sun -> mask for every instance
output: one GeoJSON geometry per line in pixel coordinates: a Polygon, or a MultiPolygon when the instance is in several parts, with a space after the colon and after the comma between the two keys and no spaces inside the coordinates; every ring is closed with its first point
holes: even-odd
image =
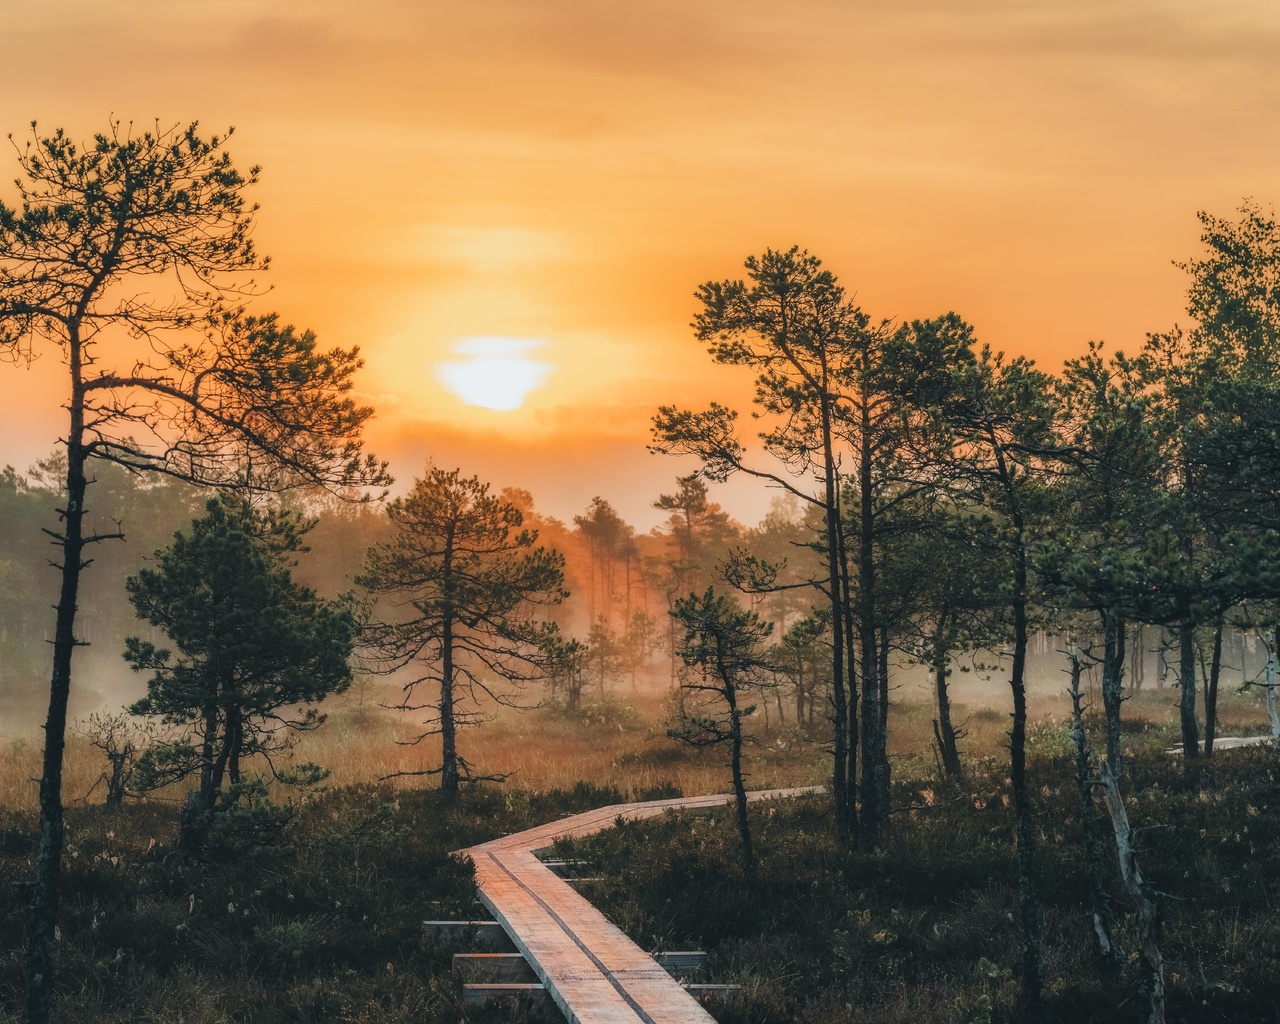
{"type": "Polygon", "coordinates": [[[473,337],[457,341],[451,347],[452,353],[460,358],[437,364],[437,375],[446,388],[467,404],[497,411],[512,411],[520,408],[528,394],[540,387],[547,376],[554,368],[552,364],[530,358],[528,354],[547,344],[543,341],[503,337],[473,337]]]}

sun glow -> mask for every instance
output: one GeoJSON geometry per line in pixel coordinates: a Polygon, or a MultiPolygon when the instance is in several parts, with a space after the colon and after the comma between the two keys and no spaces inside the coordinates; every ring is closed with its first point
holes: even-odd
{"type": "Polygon", "coordinates": [[[512,411],[520,408],[529,393],[539,388],[547,376],[554,368],[552,364],[530,358],[527,354],[546,345],[543,341],[502,337],[473,337],[454,342],[452,352],[460,358],[437,364],[437,375],[445,387],[467,404],[497,411],[512,411]]]}

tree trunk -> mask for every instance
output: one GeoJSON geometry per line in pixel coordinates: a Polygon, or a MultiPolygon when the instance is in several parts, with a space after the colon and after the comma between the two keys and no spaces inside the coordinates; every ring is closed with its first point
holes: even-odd
{"type": "Polygon", "coordinates": [[[1140,623],[1136,625],[1130,646],[1130,667],[1129,672],[1132,689],[1135,693],[1141,691],[1145,678],[1145,650],[1143,645],[1144,625],[1140,623]]]}
{"type": "Polygon", "coordinates": [[[126,773],[128,762],[134,753],[132,747],[128,746],[123,750],[116,753],[107,753],[110,767],[110,775],[107,785],[107,794],[105,806],[109,808],[118,808],[122,806],[126,788],[126,773]]]}
{"type": "Polygon", "coordinates": [[[459,791],[460,776],[456,744],[456,726],[454,710],[453,661],[453,624],[451,616],[446,614],[443,622],[440,709],[440,725],[442,742],[441,789],[445,794],[452,796],[459,791]]]}
{"type": "Polygon", "coordinates": [[[1122,878],[1137,906],[1138,914],[1138,934],[1141,953],[1146,969],[1145,989],[1149,1000],[1148,1024],[1164,1024],[1165,992],[1163,959],[1159,946],[1159,921],[1157,908],[1149,896],[1146,885],[1137,864],[1132,832],[1117,781],[1108,764],[1104,763],[1100,774],[1104,797],[1112,822],[1122,878]]]}
{"type": "Polygon", "coordinates": [[[198,793],[202,803],[206,802],[214,786],[213,780],[215,759],[215,749],[218,726],[218,713],[216,701],[212,699],[202,710],[203,731],[201,741],[201,762],[200,781],[198,793]]]}
{"type": "Polygon", "coordinates": [[[1024,519],[1004,453],[992,429],[989,436],[996,462],[999,479],[1004,490],[1013,531],[1013,542],[1011,547],[1013,592],[1011,598],[1014,640],[1010,682],[1013,700],[1013,717],[1010,735],[1010,777],[1013,793],[1019,888],[1019,907],[1023,939],[1021,980],[1022,997],[1026,1019],[1037,1020],[1042,1016],[1044,999],[1043,960],[1040,907],[1035,872],[1035,838],[1033,806],[1026,770],[1026,740],[1027,710],[1025,680],[1028,639],[1027,605],[1028,601],[1028,574],[1024,519]]]}
{"type": "Polygon", "coordinates": [[[1121,712],[1123,697],[1123,678],[1125,654],[1125,622],[1114,609],[1105,608],[1101,611],[1104,633],[1104,651],[1102,669],[1102,692],[1106,724],[1107,759],[1117,777],[1123,775],[1121,719],[1121,712]]]}
{"type": "Polygon", "coordinates": [[[861,406],[861,431],[859,448],[858,585],[858,625],[862,695],[862,798],[861,847],[867,851],[879,847],[888,808],[882,805],[883,785],[887,780],[883,776],[881,693],[878,671],[875,588],[874,537],[874,509],[872,489],[872,464],[870,444],[870,410],[865,400],[861,406]]]}
{"type": "Polygon", "coordinates": [[[856,826],[851,822],[847,760],[849,710],[845,686],[844,606],[841,597],[841,555],[844,547],[840,542],[838,487],[836,466],[832,444],[830,398],[826,391],[825,364],[821,406],[824,470],[827,564],[827,578],[832,615],[832,647],[833,761],[832,794],[837,838],[847,842],[856,826]]]}
{"type": "Polygon", "coordinates": [[[1206,682],[1205,705],[1204,753],[1207,758],[1212,755],[1216,729],[1216,708],[1222,655],[1224,624],[1223,616],[1219,615],[1216,621],[1210,667],[1206,682]]]}
{"type": "Polygon", "coordinates": [[[1197,759],[1200,753],[1199,746],[1198,726],[1196,716],[1196,686],[1194,624],[1188,616],[1179,625],[1180,718],[1184,758],[1188,760],[1197,759]]]}
{"type": "Polygon", "coordinates": [[[227,765],[229,782],[234,787],[238,787],[241,783],[241,770],[240,766],[244,734],[241,713],[238,709],[228,708],[228,716],[229,756],[227,765]]]}
{"type": "MultiPolygon", "coordinates": [[[[1273,653],[1268,656],[1265,668],[1266,692],[1266,705],[1270,722],[1272,742],[1274,747],[1280,748],[1280,715],[1277,711],[1277,700],[1276,696],[1277,682],[1277,664],[1276,657],[1273,653]]],[[[1280,627],[1277,627],[1275,639],[1280,646],[1280,627]]]]}
{"type": "Polygon", "coordinates": [[[1033,1020],[1040,1018],[1043,1002],[1043,961],[1039,899],[1034,866],[1034,846],[1035,836],[1033,810],[1026,770],[1026,741],[1027,707],[1024,675],[1026,659],[1026,577],[1025,554],[1020,543],[1015,578],[1014,623],[1015,639],[1011,681],[1014,708],[1010,740],[1010,774],[1015,812],[1019,885],[1019,904],[1023,935],[1022,968],[1022,993],[1029,1018],[1033,1020]]]}
{"type": "Polygon", "coordinates": [[[963,779],[963,770],[958,753],[957,740],[952,721],[947,681],[948,661],[942,640],[942,628],[941,623],[934,639],[935,656],[933,665],[938,716],[933,723],[936,743],[946,776],[950,779],[958,781],[963,779]]]}
{"type": "Polygon", "coordinates": [[[1111,938],[1109,909],[1107,905],[1099,831],[1099,824],[1095,807],[1090,776],[1092,757],[1082,716],[1081,665],[1078,656],[1068,655],[1071,665],[1072,731],[1075,753],[1076,779],[1081,810],[1082,834],[1090,887],[1095,954],[1103,966],[1110,971],[1118,967],[1118,958],[1111,938]]]}
{"type": "Polygon", "coordinates": [[[837,509],[837,533],[839,548],[839,593],[843,609],[844,667],[848,696],[848,708],[845,733],[847,770],[846,815],[849,826],[848,839],[853,846],[861,846],[861,822],[865,812],[859,813],[859,791],[858,780],[860,734],[858,702],[858,683],[854,662],[855,641],[853,624],[848,542],[840,515],[837,509]]]}
{"type": "Polygon", "coordinates": [[[754,854],[749,827],[747,798],[742,768],[742,750],[743,740],[741,719],[736,700],[736,687],[725,679],[723,692],[729,707],[731,736],[731,764],[736,805],[737,822],[742,844],[742,853],[744,865],[749,874],[754,872],[754,854]]]}
{"type": "Polygon", "coordinates": [[[54,971],[54,950],[60,894],[60,873],[64,836],[62,781],[66,723],[70,689],[72,656],[78,644],[74,631],[80,573],[83,567],[83,520],[86,485],[85,465],[87,454],[83,446],[83,395],[79,387],[79,346],[72,339],[73,380],[76,384],[71,404],[71,425],[67,445],[67,482],[66,507],[59,511],[64,525],[58,545],[62,548],[61,584],[56,614],[49,706],[45,728],[45,743],[39,791],[39,843],[36,861],[30,937],[27,944],[26,971],[26,1024],[45,1024],[49,1019],[54,971]]]}
{"type": "Polygon", "coordinates": [[[676,588],[667,591],[669,637],[668,641],[669,657],[669,685],[674,689],[677,685],[678,674],[676,633],[675,618],[670,614],[674,606],[676,588]]]}
{"type": "Polygon", "coordinates": [[[887,824],[891,808],[891,765],[887,755],[887,734],[889,699],[889,636],[887,627],[882,626],[877,632],[877,680],[879,691],[878,703],[879,719],[876,732],[877,747],[876,760],[877,805],[880,811],[882,829],[887,824]]]}

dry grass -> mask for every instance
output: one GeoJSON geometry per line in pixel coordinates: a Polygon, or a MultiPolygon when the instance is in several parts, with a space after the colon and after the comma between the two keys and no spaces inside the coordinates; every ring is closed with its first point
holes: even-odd
{"type": "MultiPolygon", "coordinates": [[[[571,788],[581,780],[629,794],[674,787],[689,796],[728,790],[724,752],[691,748],[665,736],[666,694],[641,691],[592,708],[575,718],[547,706],[524,711],[490,707],[491,720],[459,733],[459,750],[480,775],[506,775],[509,785],[534,793],[571,788]]],[[[439,765],[439,738],[414,742],[421,732],[421,714],[386,711],[379,702],[394,692],[374,689],[330,702],[328,723],[299,742],[297,756],[329,768],[332,788],[395,777],[399,787],[432,786],[432,778],[415,774],[439,765]]],[[[759,715],[753,723],[756,743],[748,752],[749,785],[758,789],[821,783],[831,772],[823,722],[808,731],[774,721],[768,729],[759,715]]],[[[953,687],[953,720],[964,733],[960,749],[971,756],[998,756],[1007,745],[1009,690],[1004,680],[961,675],[953,687]]],[[[900,774],[925,776],[933,771],[933,708],[930,690],[921,677],[910,675],[894,693],[888,748],[900,774]]],[[[1124,709],[1127,735],[1132,746],[1178,743],[1178,690],[1148,688],[1132,695],[1124,709]]],[[[24,813],[35,810],[41,751],[36,735],[0,742],[0,807],[24,813]]],[[[69,805],[100,800],[104,787],[95,788],[106,761],[73,727],[68,737],[63,796],[69,805]]],[[[1225,688],[1219,696],[1219,735],[1257,735],[1268,731],[1262,695],[1225,688]]],[[[1067,722],[1071,710],[1061,681],[1052,677],[1031,680],[1031,710],[1043,733],[1067,722]]],[[[158,798],[178,802],[182,793],[173,791],[158,798]]]]}
{"type": "MultiPolygon", "coordinates": [[[[667,737],[662,724],[665,698],[643,693],[628,700],[588,706],[579,716],[569,716],[548,706],[524,711],[497,709],[491,721],[459,732],[459,749],[478,775],[506,775],[509,784],[532,793],[571,788],[580,781],[630,794],[674,786],[690,796],[727,790],[723,752],[693,749],[667,737]]],[[[326,726],[299,745],[299,755],[331,768],[333,786],[384,778],[398,772],[417,772],[439,765],[440,747],[437,736],[413,743],[421,730],[416,717],[365,705],[337,707],[326,726]]],[[[751,785],[763,788],[820,782],[827,769],[819,748],[793,730],[761,734],[752,753],[751,785]]],[[[402,785],[421,786],[422,778],[410,775],[398,780],[402,785]]]]}
{"type": "MultiPolygon", "coordinates": [[[[689,748],[664,736],[664,695],[643,693],[572,717],[553,708],[503,713],[460,736],[461,751],[482,772],[510,772],[509,784],[442,801],[431,778],[403,776],[390,788],[369,781],[438,764],[437,743],[412,744],[421,716],[387,712],[368,691],[333,702],[326,726],[303,739],[298,754],[331,768],[330,791],[298,804],[284,844],[189,865],[169,856],[181,793],[169,791],[115,813],[101,807],[102,789],[85,799],[103,766],[103,756],[73,731],[67,757],[68,863],[64,908],[65,1018],[104,1023],[122,1020],[367,1021],[498,1019],[464,1010],[444,952],[421,942],[422,917],[474,915],[473,888],[448,851],[612,799],[680,790],[690,795],[728,789],[724,752],[689,748]]],[[[760,812],[754,825],[769,885],[735,890],[739,857],[729,816],[650,823],[664,841],[638,845],[602,832],[597,844],[619,844],[616,865],[598,874],[616,880],[594,892],[621,923],[663,943],[699,942],[717,957],[718,980],[742,980],[749,998],[720,1019],[755,1024],[795,1020],[1012,1021],[1015,936],[1006,770],[1007,686],[963,677],[954,694],[974,798],[896,814],[885,852],[865,856],[834,846],[825,797],[760,812]]],[[[1126,738],[1133,755],[1131,811],[1143,835],[1143,868],[1169,898],[1171,980],[1181,1019],[1256,1022],[1259,1000],[1271,1000],[1277,934],[1268,910],[1275,898],[1274,754],[1240,750],[1190,768],[1160,753],[1178,739],[1176,689],[1139,692],[1125,707],[1126,738]],[[1212,1000],[1216,1015],[1196,1018],[1181,1011],[1212,1000]]],[[[1095,979],[1079,911],[1082,896],[1065,701],[1058,678],[1033,680],[1032,762],[1039,796],[1056,1021],[1118,1019],[1093,1010],[1132,1001],[1127,979],[1095,979]]],[[[36,739],[0,741],[0,876],[27,877],[35,847],[34,808],[40,749],[36,739]]],[[[935,789],[930,692],[916,680],[897,690],[890,719],[896,805],[914,806],[922,786],[935,789]]],[[[824,782],[830,770],[825,723],[809,734],[789,724],[767,730],[761,715],[749,762],[750,784],[761,788],[824,782]]],[[[17,1020],[25,896],[0,889],[0,988],[0,1021],[17,1020]]],[[[1222,691],[1220,734],[1259,733],[1267,720],[1259,698],[1222,691]]]]}

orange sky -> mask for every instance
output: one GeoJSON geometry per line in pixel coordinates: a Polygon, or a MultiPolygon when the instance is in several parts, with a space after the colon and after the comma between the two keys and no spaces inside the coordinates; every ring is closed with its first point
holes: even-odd
{"type": "MultiPolygon", "coordinates": [[[[427,458],[533,491],[542,509],[567,518],[601,492],[643,526],[655,521],[645,505],[681,466],[643,452],[649,416],[659,402],[735,399],[740,389],[706,358],[688,330],[697,282],[736,274],[747,253],[798,242],[823,258],[874,317],[961,312],[988,342],[1054,366],[1095,337],[1127,349],[1179,318],[1184,284],[1170,261],[1196,251],[1198,208],[1227,214],[1247,195],[1269,205],[1280,195],[1280,5],[1226,0],[791,0],[511,0],[256,3],[240,0],[45,0],[5,14],[0,127],[20,134],[31,119],[88,136],[114,114],[143,123],[199,120],[212,132],[234,123],[236,160],[263,164],[258,239],[273,259],[274,292],[259,302],[335,344],[359,343],[369,361],[360,384],[380,413],[370,438],[406,483],[427,458]],[[551,370],[519,411],[470,408],[444,388],[437,371],[459,340],[493,335],[543,343],[529,354],[551,370]]],[[[0,366],[0,460],[23,465],[52,446],[61,421],[50,409],[57,369],[51,356],[31,372],[0,366]]],[[[768,504],[744,485],[725,498],[748,521],[768,504]]]]}

